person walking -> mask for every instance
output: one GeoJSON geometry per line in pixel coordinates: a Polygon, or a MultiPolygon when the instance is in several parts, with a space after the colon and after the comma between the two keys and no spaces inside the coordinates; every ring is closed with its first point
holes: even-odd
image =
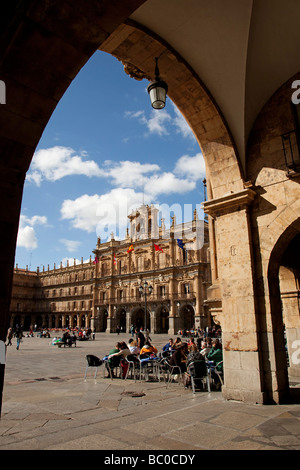
{"type": "Polygon", "coordinates": [[[11,342],[13,335],[13,329],[10,327],[8,330],[7,336],[7,340],[8,340],[7,346],[10,345],[12,345],[12,342],[11,342]]]}
{"type": "Polygon", "coordinates": [[[16,349],[19,350],[21,340],[23,336],[22,331],[19,327],[16,331],[15,336],[17,340],[17,344],[16,349]]]}

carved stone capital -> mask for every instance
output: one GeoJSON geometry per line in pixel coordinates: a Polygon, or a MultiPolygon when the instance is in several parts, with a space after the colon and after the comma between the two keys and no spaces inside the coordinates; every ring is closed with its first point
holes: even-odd
{"type": "Polygon", "coordinates": [[[202,204],[204,212],[213,217],[217,217],[223,214],[230,212],[234,212],[246,207],[253,201],[256,196],[256,193],[253,189],[247,188],[243,190],[235,193],[230,193],[226,194],[220,198],[209,200],[202,204]]]}
{"type": "Polygon", "coordinates": [[[140,81],[146,78],[146,79],[150,80],[149,79],[144,72],[134,65],[130,63],[123,61],[122,60],[122,65],[123,63],[125,73],[131,77],[139,81],[140,81]]]}

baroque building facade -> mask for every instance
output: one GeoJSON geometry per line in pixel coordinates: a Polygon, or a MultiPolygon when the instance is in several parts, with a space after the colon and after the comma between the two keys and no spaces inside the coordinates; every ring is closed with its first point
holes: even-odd
{"type": "Polygon", "coordinates": [[[143,205],[129,215],[130,227],[124,240],[116,241],[112,233],[110,241],[103,243],[98,239],[97,247],[94,251],[97,262],[95,271],[94,298],[94,313],[96,330],[116,331],[117,326],[128,331],[131,326],[146,327],[154,333],[176,333],[179,329],[202,328],[210,324],[208,310],[205,305],[207,287],[210,285],[210,267],[208,257],[208,234],[206,222],[199,220],[195,211],[193,220],[189,223],[177,224],[174,216],[169,230],[165,229],[164,220],[158,227],[157,210],[153,207],[143,205]],[[139,292],[146,282],[148,291],[139,292]],[[183,249],[179,245],[178,240],[184,240],[183,249]],[[151,293],[148,292],[151,285],[151,293]]]}
{"type": "Polygon", "coordinates": [[[57,268],[54,264],[54,269],[44,268],[34,272],[27,269],[19,269],[17,266],[14,270],[12,294],[10,309],[10,326],[21,325],[24,330],[29,330],[30,326],[36,325],[40,328],[61,328],[90,327],[90,323],[92,307],[94,266],[91,259],[87,262],[76,263],[76,259],[72,265],[63,266],[62,264],[57,268]]]}
{"type": "Polygon", "coordinates": [[[180,330],[207,326],[211,324],[209,311],[206,303],[207,289],[210,284],[210,271],[207,222],[199,220],[195,210],[193,221],[177,225],[173,215],[171,227],[166,230],[163,218],[161,226],[158,225],[156,208],[143,205],[138,209],[129,215],[130,227],[124,240],[115,240],[113,233],[110,240],[104,243],[98,237],[94,260],[90,257],[89,261],[63,266],[34,271],[15,268],[11,305],[11,326],[18,324],[27,329],[32,325],[49,328],[91,328],[97,331],[115,332],[119,326],[123,331],[129,331],[131,326],[146,327],[153,333],[168,333],[173,334],[180,330]],[[153,290],[145,295],[140,293],[140,286],[144,286],[145,280],[153,290]]]}

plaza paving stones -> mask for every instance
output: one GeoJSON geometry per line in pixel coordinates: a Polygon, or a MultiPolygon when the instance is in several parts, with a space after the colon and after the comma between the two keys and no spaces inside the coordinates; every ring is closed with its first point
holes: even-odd
{"type": "MultiPolygon", "coordinates": [[[[167,388],[164,383],[116,379],[112,380],[103,377],[103,365],[94,380],[94,370],[88,370],[88,380],[84,381],[87,354],[94,354],[101,358],[120,340],[128,340],[130,335],[97,333],[95,341],[78,342],[76,348],[57,348],[51,345],[51,340],[37,337],[23,339],[19,351],[14,344],[8,348],[2,411],[0,423],[0,450],[70,450],[159,451],[244,450],[300,450],[300,404],[263,406],[223,400],[221,392],[199,392],[194,395],[175,382],[167,388]]],[[[169,340],[167,335],[152,335],[152,342],[160,349],[169,340]]]]}

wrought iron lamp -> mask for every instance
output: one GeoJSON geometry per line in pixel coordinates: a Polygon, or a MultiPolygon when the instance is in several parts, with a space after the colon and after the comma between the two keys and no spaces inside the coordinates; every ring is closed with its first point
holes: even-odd
{"type": "Polygon", "coordinates": [[[148,93],[150,97],[152,107],[155,109],[162,109],[165,107],[167,91],[168,91],[168,87],[167,83],[161,80],[159,76],[158,62],[158,58],[156,56],[155,61],[156,61],[155,74],[155,81],[150,83],[147,88],[148,93]]]}
{"type": "Polygon", "coordinates": [[[141,295],[144,295],[145,299],[145,323],[144,328],[146,331],[147,325],[147,294],[151,295],[153,289],[151,285],[148,286],[148,282],[145,280],[143,285],[140,285],[139,287],[139,291],[141,295]]]}

